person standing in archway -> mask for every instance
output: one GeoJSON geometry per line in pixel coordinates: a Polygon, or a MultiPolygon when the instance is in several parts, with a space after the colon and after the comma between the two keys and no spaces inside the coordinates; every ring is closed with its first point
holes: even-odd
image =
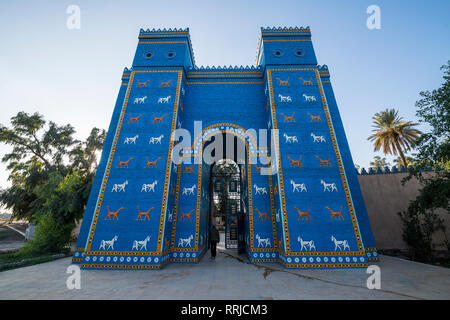
{"type": "Polygon", "coordinates": [[[210,236],[211,257],[211,260],[215,260],[217,243],[220,242],[220,237],[219,232],[214,224],[211,229],[210,236]]]}

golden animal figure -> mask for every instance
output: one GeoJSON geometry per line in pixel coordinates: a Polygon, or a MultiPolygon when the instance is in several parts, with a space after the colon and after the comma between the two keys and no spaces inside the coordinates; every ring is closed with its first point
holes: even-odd
{"type": "Polygon", "coordinates": [[[311,120],[310,122],[322,122],[321,115],[320,117],[321,113],[321,112],[318,113],[320,114],[316,116],[311,114],[312,113],[307,113],[309,116],[310,114],[311,120]]]}
{"type": "Polygon", "coordinates": [[[166,114],[162,115],[164,116],[158,117],[157,117],[153,114],[154,121],[153,119],[152,123],[162,123],[164,121],[164,117],[168,115],[166,114]]]}
{"type": "Polygon", "coordinates": [[[287,80],[281,80],[280,78],[276,78],[279,82],[279,86],[290,86],[289,82],[289,78],[288,76],[287,80]]]}
{"type": "Polygon", "coordinates": [[[286,116],[284,113],[280,113],[284,118],[284,122],[295,122],[294,116],[295,112],[292,112],[294,113],[290,116],[286,116]]]}
{"type": "Polygon", "coordinates": [[[269,211],[265,212],[260,212],[256,207],[255,209],[258,213],[258,220],[267,221],[269,219],[268,215],[269,211]]]}
{"type": "Polygon", "coordinates": [[[310,80],[304,80],[304,79],[300,77],[298,78],[302,80],[302,84],[305,85],[312,85],[312,78],[311,76],[310,80]]]}
{"type": "Polygon", "coordinates": [[[301,164],[302,155],[300,155],[300,159],[298,160],[294,160],[289,156],[286,157],[291,161],[291,165],[289,166],[294,167],[303,167],[302,162],[301,164]]]}
{"type": "Polygon", "coordinates": [[[146,220],[146,218],[149,222],[150,221],[149,214],[154,208],[155,207],[151,207],[148,211],[144,212],[141,212],[139,206],[137,206],[138,210],[138,214],[139,213],[136,219],[137,220],[146,220]]]}
{"type": "Polygon", "coordinates": [[[118,222],[118,214],[121,210],[125,209],[124,207],[120,207],[117,211],[113,212],[110,211],[109,206],[107,206],[107,209],[108,213],[104,220],[114,220],[114,217],[118,222]]]}
{"type": "Polygon", "coordinates": [[[295,205],[294,208],[295,209],[296,209],[298,213],[298,220],[302,219],[302,221],[309,221],[307,220],[311,221],[312,219],[309,213],[310,211],[311,206],[310,205],[307,212],[303,212],[299,210],[295,205]]]}
{"type": "Polygon", "coordinates": [[[180,208],[180,213],[181,213],[179,221],[184,220],[182,221],[186,221],[186,219],[190,219],[188,220],[191,221],[191,213],[196,209],[192,209],[190,212],[186,213],[183,213],[180,208]]]}
{"type": "Polygon", "coordinates": [[[330,162],[330,155],[329,158],[326,160],[324,160],[317,156],[317,155],[315,156],[320,162],[320,167],[324,166],[327,167],[332,167],[332,166],[330,162]]]}
{"type": "Polygon", "coordinates": [[[329,210],[331,215],[331,219],[330,219],[331,221],[334,217],[335,220],[342,220],[340,219],[344,220],[344,217],[342,215],[342,211],[343,207],[342,204],[339,212],[335,212],[331,210],[327,205],[326,207],[324,208],[329,210]]]}
{"type": "Polygon", "coordinates": [[[121,161],[120,159],[120,155],[118,158],[119,162],[117,166],[115,167],[118,168],[128,168],[129,166],[130,159],[131,160],[135,158],[132,157],[130,158],[126,161],[121,161]]]}
{"type": "Polygon", "coordinates": [[[137,123],[139,122],[139,118],[143,116],[143,114],[141,114],[136,117],[130,117],[128,123],[137,123]]]}
{"type": "Polygon", "coordinates": [[[149,162],[148,157],[146,157],[147,163],[145,167],[146,168],[157,168],[157,162],[163,158],[159,157],[155,160],[154,161],[150,161],[149,162]]]}

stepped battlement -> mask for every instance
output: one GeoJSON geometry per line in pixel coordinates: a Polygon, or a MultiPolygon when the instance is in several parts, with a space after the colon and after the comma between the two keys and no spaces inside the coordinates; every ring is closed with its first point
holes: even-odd
{"type": "Polygon", "coordinates": [[[286,34],[299,33],[307,35],[311,35],[310,27],[308,26],[306,27],[261,27],[261,33],[264,35],[281,35],[286,34]]]}
{"type": "Polygon", "coordinates": [[[160,29],[156,29],[152,28],[151,31],[148,27],[148,29],[142,29],[141,27],[140,32],[140,34],[152,34],[171,33],[189,33],[189,28],[182,29],[182,28],[173,28],[165,29],[167,28],[160,29]]]}
{"type": "Polygon", "coordinates": [[[261,72],[264,70],[261,66],[233,66],[229,65],[231,66],[204,66],[196,67],[198,66],[188,68],[188,72],[219,72],[217,71],[225,72],[229,71],[230,72],[246,72],[250,71],[261,72]]]}

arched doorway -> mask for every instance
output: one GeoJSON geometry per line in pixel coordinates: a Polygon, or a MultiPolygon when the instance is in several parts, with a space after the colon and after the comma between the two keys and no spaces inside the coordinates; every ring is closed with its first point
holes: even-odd
{"type": "Polygon", "coordinates": [[[241,206],[241,191],[240,170],[238,165],[232,159],[222,159],[215,162],[211,169],[211,210],[210,208],[212,223],[217,226],[219,230],[225,233],[225,247],[228,249],[238,249],[239,215],[242,211],[241,206]]]}
{"type": "MultiPolygon", "coordinates": [[[[245,229],[244,217],[247,211],[247,180],[246,176],[247,154],[248,151],[245,142],[235,135],[228,132],[217,132],[204,141],[203,151],[211,154],[206,154],[206,160],[209,156],[209,165],[204,165],[202,170],[209,170],[205,173],[209,176],[208,193],[209,207],[207,211],[209,212],[209,226],[216,225],[220,232],[224,234],[225,248],[230,249],[236,249],[241,252],[245,251],[245,229]],[[215,143],[213,148],[210,146],[215,143]]],[[[205,156],[203,160],[205,163],[205,156]]]]}

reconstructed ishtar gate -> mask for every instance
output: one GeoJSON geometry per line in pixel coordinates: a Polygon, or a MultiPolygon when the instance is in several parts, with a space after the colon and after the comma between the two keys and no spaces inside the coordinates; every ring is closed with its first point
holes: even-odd
{"type": "Polygon", "coordinates": [[[254,263],[279,263],[288,268],[333,268],[366,267],[369,262],[378,260],[373,236],[348,144],[334,95],[327,66],[318,66],[308,28],[262,28],[255,67],[196,67],[188,29],[141,30],[132,68],[124,70],[120,89],[79,235],[73,262],[81,264],[82,268],[110,269],[158,269],[169,263],[197,263],[207,251],[209,230],[212,223],[213,193],[226,190],[225,242],[228,248],[239,248],[254,263]],[[204,160],[207,151],[221,159],[228,158],[239,165],[232,180],[211,179],[215,163],[204,160]],[[206,150],[222,138],[233,143],[222,149],[206,150]]]}

